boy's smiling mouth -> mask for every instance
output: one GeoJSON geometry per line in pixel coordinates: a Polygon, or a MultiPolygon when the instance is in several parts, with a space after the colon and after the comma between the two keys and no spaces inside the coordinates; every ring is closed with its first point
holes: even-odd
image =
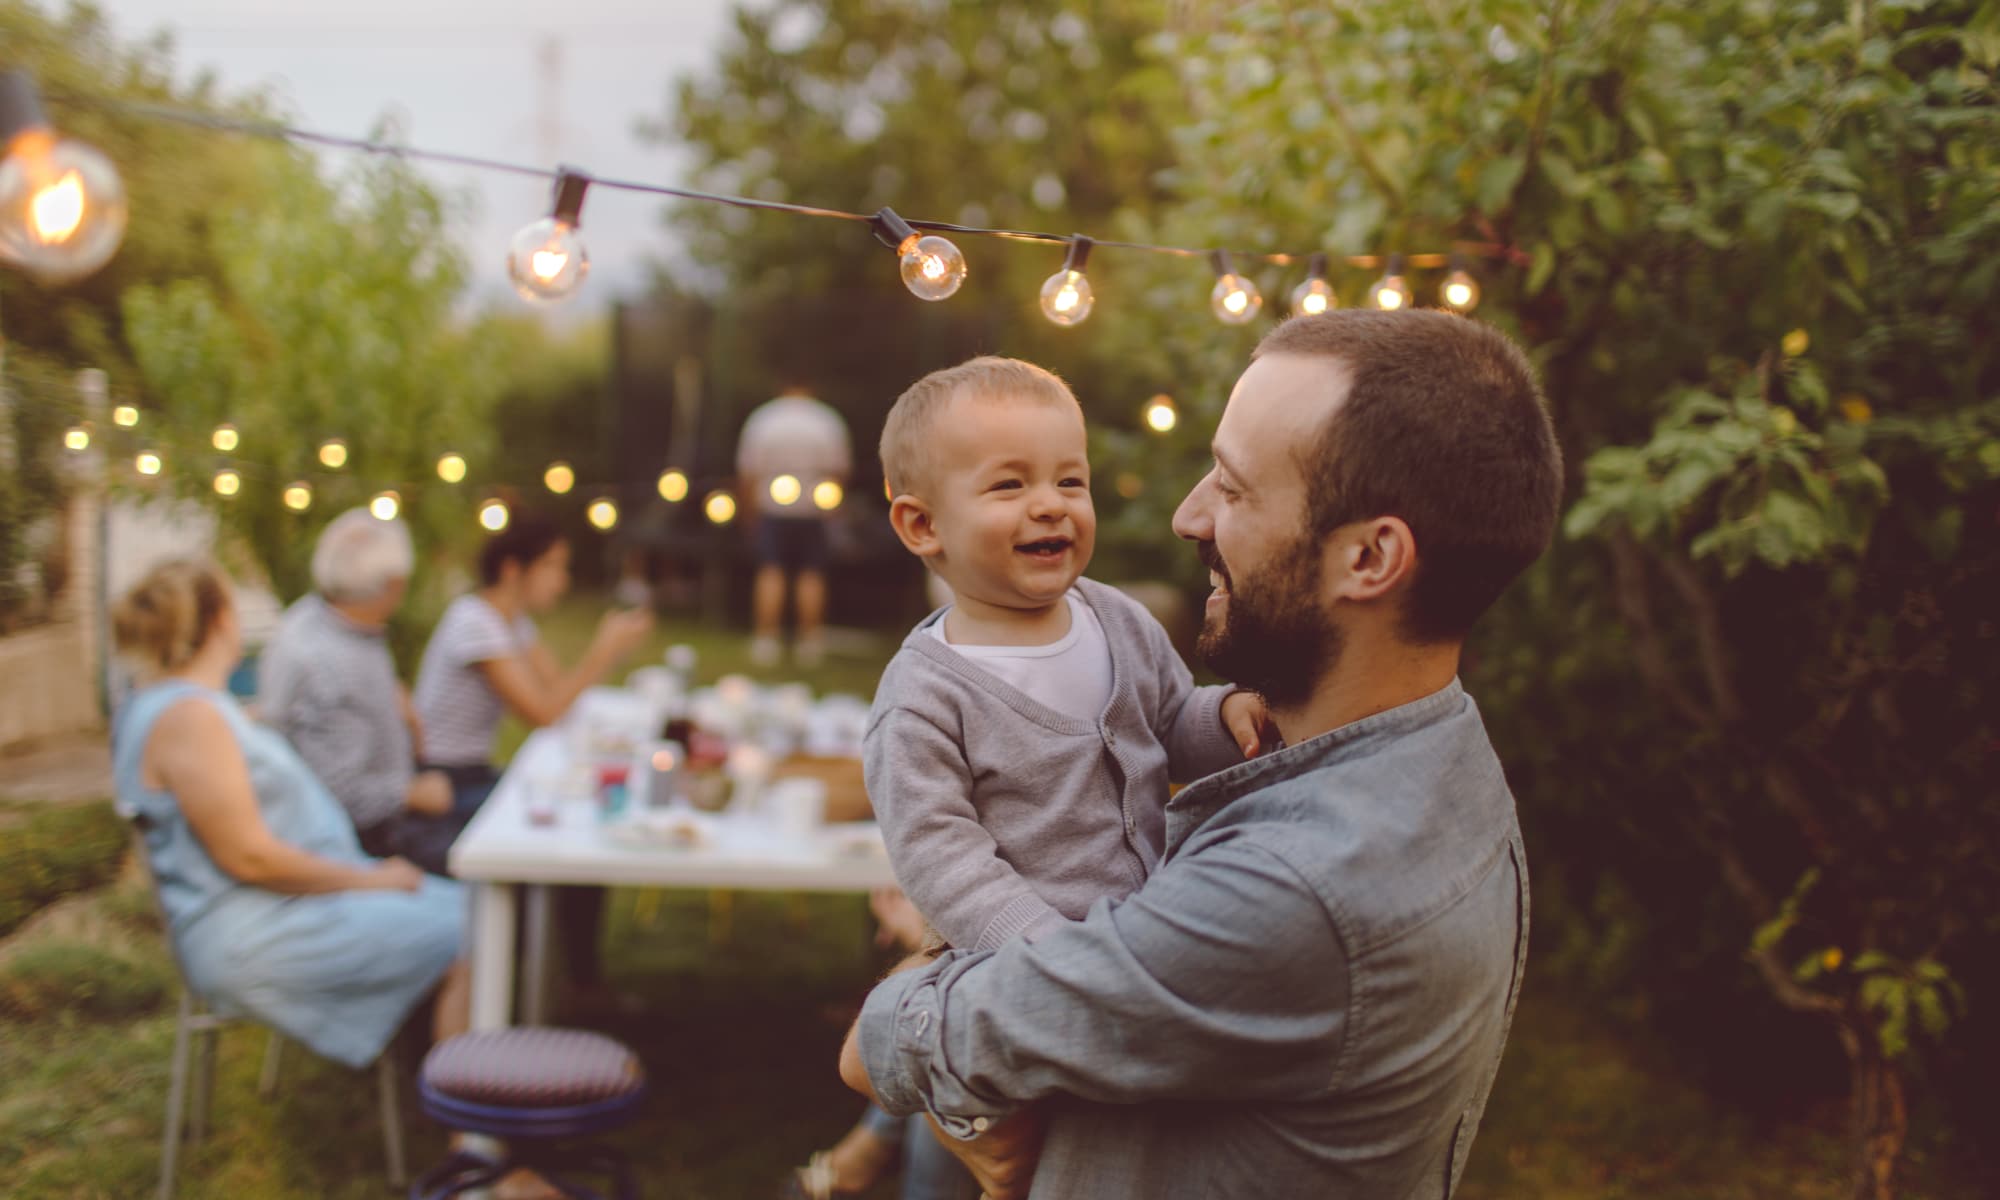
{"type": "Polygon", "coordinates": [[[1053,537],[1017,545],[1014,550],[1032,558],[1051,559],[1059,557],[1069,549],[1073,543],[1071,539],[1063,537],[1053,537]]]}

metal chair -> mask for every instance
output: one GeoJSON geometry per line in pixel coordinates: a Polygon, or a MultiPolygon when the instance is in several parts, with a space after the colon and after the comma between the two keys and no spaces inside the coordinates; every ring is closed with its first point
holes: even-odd
{"type": "MultiPolygon", "coordinates": [[[[257,1024],[253,1019],[216,1015],[190,984],[173,942],[140,828],[135,824],[133,839],[135,857],[146,880],[181,985],[163,1138],[161,1174],[157,1190],[158,1200],[172,1200],[182,1140],[197,1145],[207,1134],[214,1080],[217,1035],[232,1023],[257,1024]]],[[[391,1185],[401,1189],[407,1178],[394,1051],[386,1049],[375,1065],[388,1178],[391,1185]]],[[[278,1085],[284,1038],[271,1029],[260,1073],[258,1095],[269,1098],[278,1085]]]]}

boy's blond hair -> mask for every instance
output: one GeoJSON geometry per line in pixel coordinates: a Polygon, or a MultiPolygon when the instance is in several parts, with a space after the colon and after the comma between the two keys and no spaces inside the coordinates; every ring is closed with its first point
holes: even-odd
{"type": "Polygon", "coordinates": [[[983,356],[925,375],[902,393],[887,416],[879,444],[879,455],[892,495],[919,493],[933,484],[936,423],[954,399],[964,394],[985,399],[1021,399],[1070,405],[1081,416],[1081,407],[1067,384],[1052,371],[1021,360],[996,356],[983,356]]]}

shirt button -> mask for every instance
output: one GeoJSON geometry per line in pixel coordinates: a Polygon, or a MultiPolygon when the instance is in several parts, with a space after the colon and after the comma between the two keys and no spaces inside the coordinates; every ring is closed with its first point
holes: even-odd
{"type": "Polygon", "coordinates": [[[989,1119],[983,1116],[973,1118],[972,1127],[975,1133],[982,1133],[986,1132],[990,1125],[989,1119]]]}

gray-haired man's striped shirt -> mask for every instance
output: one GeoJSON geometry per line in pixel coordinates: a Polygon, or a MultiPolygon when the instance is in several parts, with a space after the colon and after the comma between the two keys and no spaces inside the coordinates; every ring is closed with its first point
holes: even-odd
{"type": "Polygon", "coordinates": [[[284,735],[351,816],[358,831],[371,828],[403,811],[414,768],[410,733],[402,718],[396,669],[381,629],[353,623],[317,594],[309,594],[290,606],[260,657],[257,705],[261,719],[284,735]]]}

